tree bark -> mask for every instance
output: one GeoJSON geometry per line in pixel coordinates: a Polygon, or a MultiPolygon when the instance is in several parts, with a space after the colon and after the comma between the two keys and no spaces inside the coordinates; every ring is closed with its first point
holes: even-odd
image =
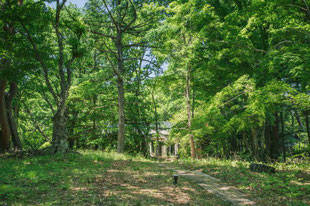
{"type": "Polygon", "coordinates": [[[22,145],[17,131],[17,127],[15,119],[12,113],[13,110],[12,105],[13,98],[16,96],[17,92],[17,85],[15,82],[11,82],[10,85],[10,89],[7,95],[6,96],[7,116],[10,128],[11,135],[14,148],[21,150],[22,150],[22,145]]]}
{"type": "Polygon", "coordinates": [[[191,152],[191,158],[194,159],[196,158],[196,151],[195,146],[194,137],[191,130],[192,122],[191,106],[190,99],[190,80],[191,82],[190,75],[190,67],[186,73],[186,81],[185,96],[187,109],[187,113],[188,125],[189,136],[191,152]]]}
{"type": "MultiPolygon", "coordinates": [[[[159,138],[160,134],[159,133],[158,118],[157,107],[157,103],[155,99],[154,93],[156,86],[156,79],[155,80],[155,84],[154,82],[153,88],[151,92],[152,100],[152,102],[154,106],[154,110],[155,124],[156,138],[157,146],[155,152],[156,158],[158,158],[160,153],[160,143],[159,138]]],[[[155,79],[156,77],[157,79],[157,74],[156,72],[155,79]]]]}
{"type": "Polygon", "coordinates": [[[252,127],[251,132],[252,147],[253,157],[256,159],[254,160],[259,160],[258,151],[258,147],[257,134],[256,130],[253,128],[252,127]]]}
{"type": "Polygon", "coordinates": [[[250,150],[249,143],[246,132],[244,130],[242,133],[242,137],[244,144],[244,152],[249,152],[250,150]]]}
{"type": "Polygon", "coordinates": [[[5,97],[5,91],[7,83],[7,81],[5,80],[0,80],[0,121],[1,131],[0,152],[3,153],[4,153],[9,150],[10,146],[10,134],[11,136],[10,128],[7,115],[7,111],[5,97]]]}
{"type": "Polygon", "coordinates": [[[285,139],[284,128],[285,130],[284,125],[284,121],[283,112],[280,113],[281,125],[281,131],[282,143],[282,147],[283,161],[286,162],[286,158],[285,143],[285,139]]]}
{"type": "Polygon", "coordinates": [[[53,128],[52,147],[52,152],[55,153],[65,153],[69,150],[68,137],[67,125],[67,120],[64,114],[65,113],[60,110],[59,109],[55,115],[54,114],[53,121],[53,128]]]}
{"type": "MultiPolygon", "coordinates": [[[[72,76],[72,72],[71,65],[73,61],[78,57],[73,53],[71,59],[65,64],[64,40],[60,28],[60,24],[61,12],[67,0],[56,0],[56,8],[55,25],[54,27],[57,39],[58,47],[58,72],[60,79],[60,91],[59,98],[53,95],[55,100],[57,103],[57,110],[53,118],[53,125],[52,148],[52,153],[64,153],[68,151],[69,147],[68,138],[69,136],[67,128],[67,118],[65,114],[66,112],[66,102],[69,95],[68,92],[71,86],[72,76]]],[[[49,88],[50,92],[54,94],[53,88],[49,88]]],[[[50,83],[46,80],[47,85],[50,83]]]]}
{"type": "Polygon", "coordinates": [[[275,123],[273,127],[272,128],[272,133],[271,144],[272,142],[271,149],[271,158],[275,160],[278,159],[279,153],[279,143],[280,139],[279,132],[279,123],[280,121],[278,113],[276,111],[275,116],[275,123]]]}
{"type": "Polygon", "coordinates": [[[301,120],[300,116],[297,110],[294,110],[294,113],[299,126],[302,131],[304,131],[304,127],[301,120]]]}
{"type": "Polygon", "coordinates": [[[124,152],[125,144],[125,123],[124,104],[124,90],[123,79],[120,77],[118,77],[118,112],[119,120],[118,127],[119,125],[118,132],[118,140],[117,151],[118,153],[122,153],[124,152]]]}
{"type": "Polygon", "coordinates": [[[271,157],[270,153],[271,149],[271,125],[268,123],[266,123],[265,132],[265,159],[269,161],[271,157]]]}
{"type": "Polygon", "coordinates": [[[308,138],[308,143],[310,146],[310,134],[309,119],[309,110],[306,110],[305,113],[305,117],[306,127],[308,138]]]}
{"type": "MultiPolygon", "coordinates": [[[[123,41],[122,43],[123,37],[123,31],[121,25],[122,18],[119,12],[117,18],[118,19],[113,19],[115,23],[114,22],[116,28],[117,36],[116,34],[115,44],[117,51],[117,66],[116,73],[117,77],[118,95],[118,114],[119,118],[118,139],[117,152],[119,153],[123,153],[125,148],[125,117],[124,98],[125,100],[124,91],[124,86],[123,75],[124,69],[123,48],[123,41]]],[[[121,0],[117,0],[113,3],[115,3],[115,7],[119,6],[121,4],[121,0]]]]}

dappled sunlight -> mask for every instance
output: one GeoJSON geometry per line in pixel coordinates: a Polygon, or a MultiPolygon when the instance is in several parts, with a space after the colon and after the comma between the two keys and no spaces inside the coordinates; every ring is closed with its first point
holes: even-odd
{"type": "Polygon", "coordinates": [[[70,189],[73,191],[84,191],[88,190],[88,188],[84,187],[71,187],[70,189]]]}
{"type": "Polygon", "coordinates": [[[309,185],[310,187],[310,182],[300,182],[295,180],[291,180],[290,183],[293,184],[301,186],[304,186],[309,185]]]}
{"type": "MultiPolygon", "coordinates": [[[[187,204],[191,199],[190,195],[186,192],[196,192],[196,190],[187,186],[181,186],[177,187],[173,186],[164,186],[168,184],[164,181],[157,181],[166,176],[160,175],[161,171],[157,171],[157,172],[145,170],[146,171],[132,171],[128,170],[110,169],[106,170],[103,175],[97,175],[94,180],[93,184],[99,185],[102,190],[103,196],[108,197],[117,195],[118,196],[123,196],[133,198],[137,195],[141,195],[146,196],[149,198],[161,199],[163,201],[167,201],[172,203],[183,204],[187,204]],[[153,182],[156,181],[156,184],[153,182]]],[[[127,164],[124,164],[115,163],[112,165],[120,167],[127,164]]],[[[167,172],[165,175],[169,175],[167,172]]]]}
{"type": "MultiPolygon", "coordinates": [[[[233,186],[238,189],[239,189],[245,194],[252,196],[254,201],[261,205],[277,205],[281,202],[285,201],[289,203],[300,201],[309,204],[310,180],[309,164],[305,162],[301,164],[281,163],[269,164],[276,168],[276,173],[272,174],[263,172],[262,173],[250,171],[249,167],[250,163],[241,161],[231,161],[212,158],[207,158],[207,159],[191,161],[187,160],[180,160],[178,165],[189,170],[199,171],[203,170],[203,173],[210,175],[219,179],[225,184],[233,186]]],[[[230,191],[231,187],[222,187],[221,191],[230,191]]]]}
{"type": "MultiPolygon", "coordinates": [[[[12,202],[16,205],[37,205],[46,204],[61,205],[64,203],[74,205],[115,205],[115,202],[121,202],[125,205],[182,205],[186,204],[195,205],[205,205],[211,203],[211,205],[225,205],[222,201],[206,192],[199,187],[182,179],[181,178],[177,186],[173,185],[171,171],[158,167],[157,163],[149,161],[137,161],[133,158],[121,159],[117,155],[115,160],[113,159],[114,155],[108,155],[104,153],[100,157],[100,153],[87,151],[84,155],[75,154],[35,157],[26,161],[22,160],[13,160],[4,168],[0,172],[6,172],[7,176],[1,175],[5,178],[0,179],[0,195],[1,199],[12,202]],[[11,184],[9,184],[11,179],[16,180],[11,184]],[[10,199],[13,193],[15,199],[10,199]],[[110,158],[105,159],[106,155],[110,158]]],[[[126,158],[126,156],[121,156],[121,158],[126,158]]]]}
{"type": "Polygon", "coordinates": [[[219,190],[224,190],[224,191],[233,189],[237,189],[235,188],[230,186],[226,186],[224,187],[220,187],[219,190]]]}

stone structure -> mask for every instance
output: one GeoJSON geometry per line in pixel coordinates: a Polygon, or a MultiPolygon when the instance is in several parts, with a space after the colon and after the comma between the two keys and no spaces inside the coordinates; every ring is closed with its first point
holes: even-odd
{"type": "MultiPolygon", "coordinates": [[[[158,139],[159,139],[160,148],[158,152],[160,157],[175,156],[178,154],[178,148],[179,146],[177,142],[173,143],[168,143],[169,133],[172,126],[173,125],[169,122],[161,122],[159,126],[159,135],[158,139]]],[[[150,136],[149,150],[151,158],[156,156],[156,154],[157,134],[155,130],[156,129],[152,129],[149,134],[150,136]]]]}

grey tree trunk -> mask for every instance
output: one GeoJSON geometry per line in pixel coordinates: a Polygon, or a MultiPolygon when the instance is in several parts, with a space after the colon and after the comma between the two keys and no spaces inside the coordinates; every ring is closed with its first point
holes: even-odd
{"type": "Polygon", "coordinates": [[[281,131],[282,143],[282,147],[283,161],[286,162],[286,158],[285,143],[285,136],[284,132],[285,130],[284,125],[284,121],[283,112],[280,113],[281,125],[281,131]]]}
{"type": "Polygon", "coordinates": [[[55,153],[64,153],[68,151],[69,150],[68,135],[69,137],[68,133],[66,123],[67,125],[67,119],[64,114],[64,112],[59,111],[54,115],[53,120],[53,127],[52,146],[52,152],[55,153]]]}
{"type": "Polygon", "coordinates": [[[125,122],[124,103],[124,90],[123,79],[119,77],[118,80],[118,114],[119,118],[118,129],[118,140],[117,151],[118,153],[122,153],[124,152],[125,144],[125,122]]]}
{"type": "Polygon", "coordinates": [[[258,148],[257,133],[256,131],[253,127],[251,130],[252,149],[253,155],[255,159],[255,160],[259,160],[258,152],[258,148]]]}
{"type": "Polygon", "coordinates": [[[15,82],[11,82],[10,85],[10,89],[7,95],[6,96],[7,116],[11,134],[12,138],[13,145],[15,149],[22,150],[22,145],[17,131],[17,127],[15,119],[13,116],[12,111],[12,101],[15,96],[16,96],[17,92],[17,85],[15,82]]]}
{"type": "MultiPolygon", "coordinates": [[[[118,114],[119,118],[118,129],[118,139],[117,152],[119,153],[123,153],[125,148],[125,123],[124,98],[125,100],[124,91],[124,83],[123,79],[124,67],[123,50],[122,41],[123,32],[121,28],[121,16],[119,15],[117,19],[117,21],[115,25],[117,30],[117,37],[115,43],[115,44],[117,51],[117,70],[116,72],[117,76],[118,96],[118,114]]],[[[116,1],[116,6],[119,6],[121,2],[119,0],[116,1]]]]}
{"type": "Polygon", "coordinates": [[[300,129],[304,131],[304,127],[301,120],[300,116],[297,110],[294,110],[294,113],[297,121],[300,128],[300,129]]]}
{"type": "Polygon", "coordinates": [[[186,82],[185,95],[187,110],[188,125],[189,135],[190,144],[191,152],[191,158],[194,159],[196,158],[196,152],[194,138],[191,130],[192,120],[191,108],[190,97],[190,80],[191,82],[190,75],[190,70],[189,68],[187,72],[186,70],[186,82]]]}
{"type": "Polygon", "coordinates": [[[160,136],[159,132],[158,121],[157,106],[154,96],[153,92],[152,95],[152,97],[154,105],[155,119],[155,123],[156,137],[157,145],[156,152],[156,156],[158,159],[160,152],[160,148],[161,144],[160,146],[159,136],[160,136]]]}
{"type": "Polygon", "coordinates": [[[272,128],[272,136],[271,141],[272,145],[271,146],[271,150],[270,154],[272,159],[277,160],[279,155],[280,138],[279,133],[279,123],[280,121],[278,112],[277,112],[273,115],[275,115],[275,122],[273,127],[272,128]]]}

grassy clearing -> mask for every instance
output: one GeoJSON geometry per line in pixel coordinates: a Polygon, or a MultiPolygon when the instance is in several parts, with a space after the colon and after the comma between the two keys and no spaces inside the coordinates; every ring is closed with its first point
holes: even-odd
{"type": "Polygon", "coordinates": [[[259,205],[293,205],[295,206],[310,205],[310,162],[286,164],[280,163],[272,165],[278,170],[275,174],[259,173],[252,172],[248,169],[250,163],[237,161],[223,160],[211,158],[207,159],[194,161],[188,160],[180,160],[178,164],[187,169],[199,169],[203,172],[212,176],[220,179],[226,184],[234,186],[247,194],[251,195],[259,205]]]}
{"type": "Polygon", "coordinates": [[[154,162],[146,160],[142,158],[134,158],[124,155],[119,155],[112,153],[106,153],[91,151],[87,151],[80,154],[72,154],[49,156],[44,156],[22,159],[0,159],[0,205],[226,205],[222,201],[193,184],[181,179],[177,187],[172,185],[171,171],[163,170],[154,162]]]}

